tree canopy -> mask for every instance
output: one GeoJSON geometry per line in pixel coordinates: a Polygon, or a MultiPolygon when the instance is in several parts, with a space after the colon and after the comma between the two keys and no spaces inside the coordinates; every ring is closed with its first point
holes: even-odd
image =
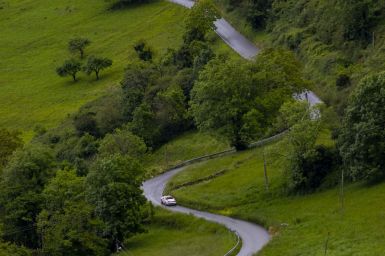
{"type": "Polygon", "coordinates": [[[90,56],[85,66],[84,65],[84,70],[86,74],[90,75],[91,73],[95,73],[96,79],[97,80],[99,80],[99,75],[100,71],[105,69],[111,66],[113,61],[107,58],[101,58],[93,56],[90,56]]]}
{"type": "Polygon", "coordinates": [[[89,39],[85,38],[74,38],[70,40],[68,44],[68,48],[71,53],[75,53],[79,52],[81,60],[82,58],[83,60],[85,48],[89,45],[90,45],[91,41],[89,39]]]}
{"type": "Polygon", "coordinates": [[[353,178],[360,179],[373,179],[385,176],[385,109],[385,73],[376,74],[368,76],[362,80],[351,96],[343,121],[343,125],[339,139],[339,145],[342,157],[353,178]]]}
{"type": "Polygon", "coordinates": [[[137,161],[132,158],[119,155],[113,155],[98,160],[87,176],[86,181],[86,185],[87,201],[95,206],[95,214],[104,222],[104,233],[111,241],[113,246],[120,241],[134,234],[144,231],[143,223],[146,217],[146,200],[143,195],[141,188],[143,177],[143,169],[137,161]]]}
{"type": "Polygon", "coordinates": [[[78,61],[74,59],[70,59],[65,61],[62,66],[58,67],[56,70],[57,74],[62,77],[70,76],[72,77],[74,82],[76,81],[76,75],[80,70],[81,72],[81,63],[78,61]]]}
{"type": "Polygon", "coordinates": [[[291,98],[293,93],[301,88],[306,84],[299,71],[293,56],[282,51],[282,55],[277,52],[270,50],[265,51],[255,63],[246,63],[218,58],[208,63],[201,73],[192,91],[192,98],[190,104],[193,117],[198,128],[204,130],[213,131],[226,137],[239,149],[243,148],[251,141],[264,135],[266,129],[272,122],[280,107],[284,101],[291,98]]]}
{"type": "Polygon", "coordinates": [[[200,0],[192,7],[185,21],[186,31],[184,38],[185,41],[190,42],[197,39],[202,40],[209,30],[216,29],[214,22],[221,17],[220,16],[219,12],[211,0],[200,0]]]}

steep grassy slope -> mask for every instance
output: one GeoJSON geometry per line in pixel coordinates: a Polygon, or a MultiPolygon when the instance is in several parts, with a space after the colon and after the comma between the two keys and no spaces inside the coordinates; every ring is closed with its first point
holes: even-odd
{"type": "Polygon", "coordinates": [[[141,39],[146,39],[158,54],[170,47],[175,47],[180,44],[183,28],[183,19],[186,14],[186,10],[180,6],[163,1],[157,1],[116,11],[108,11],[110,3],[106,1],[44,0],[16,0],[12,1],[1,1],[0,20],[0,126],[25,130],[32,130],[37,123],[47,127],[53,127],[68,114],[73,112],[86,102],[102,94],[106,87],[117,85],[122,76],[123,70],[133,56],[132,46],[135,41],[141,39]],[[56,75],[55,70],[63,61],[71,56],[67,50],[68,40],[76,36],[89,38],[92,42],[91,46],[85,50],[87,54],[93,54],[111,58],[114,62],[112,68],[102,72],[100,81],[95,81],[94,77],[87,77],[83,74],[79,76],[80,82],[72,83],[70,78],[61,78],[56,75]]]}
{"type": "Polygon", "coordinates": [[[190,159],[208,154],[210,154],[225,150],[230,147],[227,142],[219,141],[218,139],[207,134],[200,133],[195,131],[193,131],[184,134],[164,145],[157,150],[151,154],[147,155],[145,160],[143,161],[149,174],[155,174],[166,170],[174,166],[179,163],[190,159]]]}
{"type": "Polygon", "coordinates": [[[175,177],[169,185],[168,189],[172,190],[173,186],[207,176],[220,170],[228,170],[225,174],[209,181],[171,191],[180,203],[186,205],[227,215],[234,216],[262,224],[269,228],[275,239],[259,254],[268,256],[283,255],[325,255],[324,251],[327,244],[327,255],[382,255],[385,249],[385,224],[382,220],[385,214],[384,210],[385,188],[384,184],[371,185],[365,184],[356,184],[348,185],[345,191],[345,207],[342,213],[339,198],[339,188],[327,189],[316,193],[303,196],[287,196],[283,194],[280,185],[282,181],[282,174],[280,168],[274,164],[274,160],[268,157],[268,171],[270,182],[270,192],[265,192],[263,171],[262,148],[219,159],[212,160],[189,168],[175,177]]]}
{"type": "Polygon", "coordinates": [[[134,237],[128,240],[125,245],[129,251],[118,254],[126,256],[178,256],[182,255],[187,256],[210,256],[223,255],[231,249],[236,243],[235,235],[222,226],[189,216],[168,212],[157,208],[154,221],[149,227],[149,232],[134,237]]]}

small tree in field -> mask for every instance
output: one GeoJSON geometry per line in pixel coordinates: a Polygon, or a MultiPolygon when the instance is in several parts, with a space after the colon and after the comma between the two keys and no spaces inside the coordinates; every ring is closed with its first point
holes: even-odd
{"type": "Polygon", "coordinates": [[[68,44],[68,48],[71,53],[75,53],[79,52],[80,54],[80,58],[83,58],[84,56],[84,51],[87,46],[91,43],[91,41],[85,38],[73,38],[75,39],[71,39],[68,44]]]}
{"type": "Polygon", "coordinates": [[[88,59],[87,63],[84,68],[85,73],[89,75],[94,72],[96,76],[96,80],[99,80],[99,75],[100,71],[112,65],[112,60],[111,60],[107,58],[100,58],[92,56],[88,59]]]}
{"type": "Polygon", "coordinates": [[[81,69],[81,63],[73,59],[69,59],[71,60],[66,60],[63,65],[57,68],[56,71],[59,76],[64,77],[68,76],[72,76],[74,83],[76,80],[76,75],[81,69]]]}

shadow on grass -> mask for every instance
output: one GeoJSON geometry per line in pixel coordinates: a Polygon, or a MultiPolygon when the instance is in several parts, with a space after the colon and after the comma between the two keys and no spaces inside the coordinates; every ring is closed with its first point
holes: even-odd
{"type": "Polygon", "coordinates": [[[142,0],[134,0],[132,1],[137,1],[132,3],[126,0],[116,0],[108,9],[108,11],[119,11],[128,9],[132,9],[140,7],[141,5],[150,3],[159,2],[159,0],[145,0],[142,2],[138,2],[142,0]]]}

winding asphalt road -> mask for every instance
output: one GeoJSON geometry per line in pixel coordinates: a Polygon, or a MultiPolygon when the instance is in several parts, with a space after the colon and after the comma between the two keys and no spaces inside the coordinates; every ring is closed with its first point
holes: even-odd
{"type": "MultiPolygon", "coordinates": [[[[228,22],[222,18],[215,21],[216,30],[215,31],[222,39],[225,43],[229,45],[230,47],[244,58],[250,60],[256,57],[260,50],[258,47],[240,33],[228,22]]],[[[313,106],[322,102],[318,96],[311,91],[306,91],[300,94],[296,95],[295,94],[295,98],[308,101],[309,105],[313,106]]],[[[189,8],[193,6],[195,2],[191,0],[169,0],[169,1],[183,6],[189,8]]]]}
{"type": "MultiPolygon", "coordinates": [[[[260,226],[248,222],[210,213],[195,210],[179,206],[174,207],[168,207],[169,210],[182,213],[191,214],[198,217],[225,225],[229,229],[238,233],[242,241],[242,247],[237,256],[249,256],[253,255],[262,249],[262,247],[268,243],[270,239],[268,232],[260,226]]],[[[222,18],[215,21],[216,29],[216,33],[234,50],[246,59],[252,59],[257,56],[257,55],[260,50],[251,42],[230,25],[225,19],[222,18]]],[[[171,178],[178,173],[184,170],[185,166],[180,168],[176,168],[143,183],[143,188],[146,198],[155,205],[162,206],[160,203],[160,198],[163,194],[166,185],[171,178]]],[[[306,92],[293,96],[299,100],[305,100],[312,106],[323,102],[312,92],[310,91],[304,91],[306,92]]],[[[188,0],[168,0],[170,1],[184,6],[190,8],[194,5],[194,1],[188,0]]]]}
{"type": "MultiPolygon", "coordinates": [[[[189,214],[214,222],[225,225],[229,229],[237,232],[242,241],[242,247],[237,256],[251,256],[260,250],[270,239],[268,232],[263,228],[252,223],[206,212],[203,212],[179,206],[167,207],[169,210],[182,213],[189,214]]],[[[157,206],[162,206],[160,202],[160,198],[163,194],[166,185],[171,178],[178,173],[184,170],[185,166],[180,168],[174,169],[147,181],[143,185],[144,193],[147,199],[157,206]]]]}

